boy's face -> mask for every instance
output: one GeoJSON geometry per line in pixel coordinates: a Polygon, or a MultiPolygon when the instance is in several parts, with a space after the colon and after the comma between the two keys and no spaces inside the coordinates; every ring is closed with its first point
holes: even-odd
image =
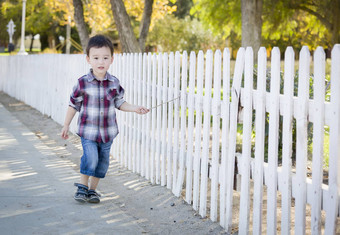
{"type": "Polygon", "coordinates": [[[87,61],[91,66],[93,70],[93,73],[97,79],[101,79],[104,78],[106,73],[113,61],[113,57],[112,55],[109,47],[99,47],[101,48],[91,47],[89,51],[89,56],[86,57],[87,61]]]}

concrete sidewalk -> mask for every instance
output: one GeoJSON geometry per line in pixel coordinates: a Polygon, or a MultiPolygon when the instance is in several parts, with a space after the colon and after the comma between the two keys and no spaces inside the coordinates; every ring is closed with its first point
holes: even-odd
{"type": "Polygon", "coordinates": [[[0,222],[1,234],[224,234],[224,230],[218,224],[196,216],[190,205],[185,204],[182,199],[177,198],[168,190],[164,187],[151,185],[141,177],[119,167],[118,162],[112,162],[107,177],[100,184],[98,188],[103,195],[100,204],[81,204],[74,201],[73,196],[76,188],[72,185],[79,180],[76,163],[71,159],[57,157],[55,153],[13,115],[0,103],[0,222]]]}
{"type": "MultiPolygon", "coordinates": [[[[136,223],[134,218],[123,213],[118,206],[112,203],[112,209],[109,216],[105,216],[107,211],[101,204],[97,205],[75,203],[72,197],[76,188],[71,185],[76,182],[79,176],[71,167],[73,163],[67,160],[59,159],[49,151],[48,147],[41,143],[38,138],[9,113],[1,104],[0,107],[0,189],[1,193],[0,200],[0,220],[1,234],[123,234],[140,234],[146,231],[136,223]]],[[[110,203],[114,198],[106,195],[104,204],[110,203]]]]}

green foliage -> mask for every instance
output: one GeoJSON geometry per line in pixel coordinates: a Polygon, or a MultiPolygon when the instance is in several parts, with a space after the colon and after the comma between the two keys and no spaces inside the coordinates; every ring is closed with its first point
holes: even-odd
{"type": "Polygon", "coordinates": [[[241,5],[240,0],[231,0],[227,1],[217,0],[194,0],[194,5],[190,12],[194,16],[198,18],[202,23],[204,27],[210,29],[214,35],[221,37],[227,41],[227,46],[235,50],[240,47],[241,37],[241,5]]]}
{"type": "Polygon", "coordinates": [[[157,46],[159,50],[167,52],[170,51],[197,51],[200,49],[204,51],[208,49],[222,49],[224,46],[224,41],[219,37],[214,36],[211,31],[203,29],[202,23],[195,19],[191,20],[189,16],[183,19],[179,19],[172,15],[168,15],[163,19],[159,20],[155,22],[155,26],[149,34],[147,42],[147,45],[152,46],[157,46]]]}

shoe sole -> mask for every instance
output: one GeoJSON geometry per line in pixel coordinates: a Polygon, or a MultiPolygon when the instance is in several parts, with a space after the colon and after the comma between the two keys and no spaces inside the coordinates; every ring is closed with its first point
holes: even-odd
{"type": "Polygon", "coordinates": [[[99,203],[100,201],[100,199],[96,198],[92,198],[94,199],[89,199],[88,202],[91,203],[99,203]]]}
{"type": "Polygon", "coordinates": [[[74,198],[75,200],[81,203],[85,203],[87,200],[83,198],[74,198]]]}

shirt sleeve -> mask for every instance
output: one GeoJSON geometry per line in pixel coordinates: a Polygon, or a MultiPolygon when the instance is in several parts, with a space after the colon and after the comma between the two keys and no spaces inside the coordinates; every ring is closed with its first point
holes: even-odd
{"type": "Polygon", "coordinates": [[[118,87],[116,96],[114,98],[114,103],[116,108],[119,109],[121,105],[125,102],[124,95],[124,88],[119,85],[119,87],[118,87]]]}
{"type": "Polygon", "coordinates": [[[69,106],[73,107],[75,109],[79,112],[80,111],[83,100],[83,92],[80,85],[80,84],[79,80],[76,85],[73,88],[73,90],[70,96],[69,106]]]}

